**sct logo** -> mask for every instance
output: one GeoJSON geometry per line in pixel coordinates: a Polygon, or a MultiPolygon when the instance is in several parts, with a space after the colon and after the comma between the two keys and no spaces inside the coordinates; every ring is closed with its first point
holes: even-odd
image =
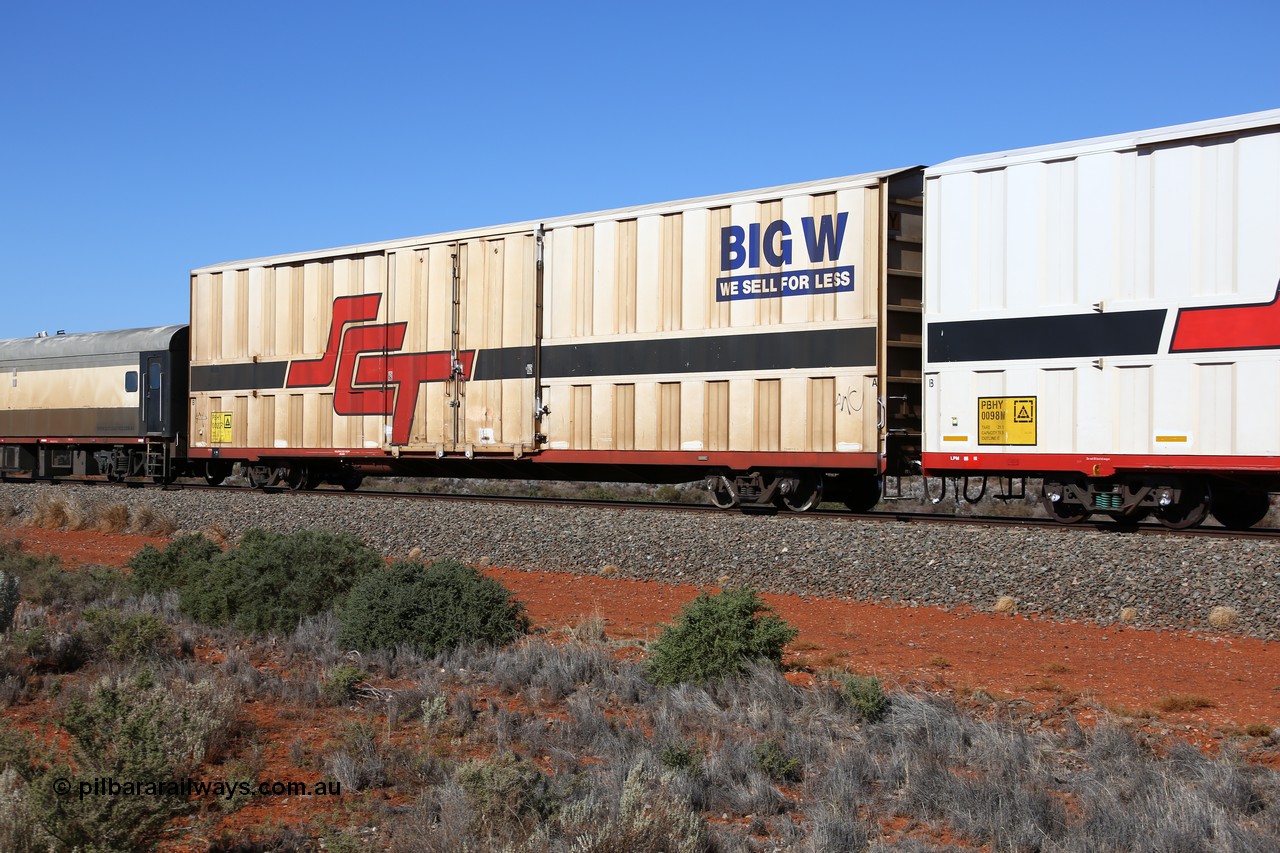
{"type": "MultiPolygon", "coordinates": [[[[745,227],[734,225],[721,228],[721,271],[737,271],[745,264],[750,268],[760,268],[762,256],[766,265],[777,267],[792,264],[793,254],[792,227],[784,220],[775,220],[762,228],[758,222],[745,227]]],[[[809,263],[839,260],[848,215],[846,211],[834,216],[825,215],[815,222],[812,216],[800,219],[809,263]]]]}
{"type": "Polygon", "coordinates": [[[408,323],[354,325],[377,319],[381,294],[336,297],[325,354],[318,359],[294,361],[290,363],[285,385],[289,388],[328,387],[336,382],[333,407],[336,414],[347,416],[367,415],[392,417],[391,444],[408,445],[414,415],[422,383],[448,381],[456,372],[464,382],[471,374],[475,351],[460,352],[457,365],[453,364],[450,352],[401,353],[408,323]]]}

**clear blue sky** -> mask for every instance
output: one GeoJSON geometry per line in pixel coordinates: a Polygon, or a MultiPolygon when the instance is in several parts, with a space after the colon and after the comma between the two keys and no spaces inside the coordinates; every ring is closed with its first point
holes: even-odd
{"type": "Polygon", "coordinates": [[[952,157],[1122,132],[1280,107],[1280,3],[875,3],[859,2],[429,3],[240,2],[192,3],[15,2],[0,9],[0,337],[186,322],[189,269],[215,262],[423,234],[941,161],[952,157]]]}

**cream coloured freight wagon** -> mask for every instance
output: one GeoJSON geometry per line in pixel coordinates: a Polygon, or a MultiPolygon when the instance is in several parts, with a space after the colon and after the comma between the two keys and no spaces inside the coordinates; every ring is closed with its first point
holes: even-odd
{"type": "Polygon", "coordinates": [[[920,451],[921,172],[911,169],[418,238],[222,264],[194,270],[191,281],[191,452],[216,478],[232,460],[245,463],[259,482],[280,478],[299,487],[323,478],[355,483],[362,469],[478,476],[590,476],[658,482],[708,476],[720,503],[778,500],[805,509],[823,494],[860,505],[873,502],[885,464],[920,451]]]}

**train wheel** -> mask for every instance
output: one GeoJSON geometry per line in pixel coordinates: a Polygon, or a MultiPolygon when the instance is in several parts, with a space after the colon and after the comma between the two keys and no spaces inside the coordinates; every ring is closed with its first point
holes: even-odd
{"type": "Polygon", "coordinates": [[[806,512],[818,506],[822,502],[823,488],[823,479],[820,474],[806,473],[797,478],[795,489],[788,493],[776,495],[774,499],[775,505],[796,512],[806,512]]]}
{"type": "Polygon", "coordinates": [[[1089,509],[1082,504],[1076,503],[1068,503],[1063,499],[1065,490],[1061,485],[1045,482],[1042,497],[1042,503],[1049,516],[1059,523],[1068,524],[1078,523],[1084,520],[1090,513],[1089,509]],[[1059,496],[1060,500],[1052,500],[1051,493],[1059,496]]]}
{"type": "Polygon", "coordinates": [[[268,466],[262,465],[251,465],[246,467],[246,476],[250,487],[254,489],[263,489],[273,484],[276,480],[276,471],[268,466]]]}
{"type": "Polygon", "coordinates": [[[307,466],[299,464],[290,466],[286,469],[286,473],[284,477],[284,482],[290,490],[297,490],[311,488],[310,483],[312,478],[309,470],[307,466]]]}
{"type": "Polygon", "coordinates": [[[358,471],[352,470],[345,473],[341,481],[341,485],[344,490],[350,492],[359,489],[363,481],[363,476],[358,471]]]}
{"type": "Polygon", "coordinates": [[[216,486],[223,483],[230,470],[230,466],[225,463],[215,460],[211,460],[206,463],[203,476],[207,484],[211,486],[216,486]]]}
{"type": "Polygon", "coordinates": [[[882,480],[874,476],[862,476],[855,478],[844,498],[844,503],[849,510],[858,513],[868,512],[880,501],[882,492],[882,480]]]}
{"type": "Polygon", "coordinates": [[[1198,526],[1208,517],[1211,503],[1211,495],[1208,484],[1192,480],[1185,483],[1181,489],[1181,494],[1178,500],[1166,506],[1156,508],[1154,514],[1157,520],[1164,526],[1171,529],[1188,529],[1198,526]]]}
{"type": "Polygon", "coordinates": [[[1265,491],[1243,490],[1245,491],[1226,491],[1214,493],[1211,512],[1214,518],[1226,528],[1234,530],[1243,530],[1253,526],[1262,520],[1271,508],[1271,496],[1265,491]]]}
{"type": "Polygon", "coordinates": [[[738,496],[730,479],[726,475],[712,478],[708,478],[708,490],[712,504],[721,509],[730,509],[738,505],[738,496]]]}

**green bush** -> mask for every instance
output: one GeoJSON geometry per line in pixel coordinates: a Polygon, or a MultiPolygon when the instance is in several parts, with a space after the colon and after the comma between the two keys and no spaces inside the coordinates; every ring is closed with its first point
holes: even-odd
{"type": "Polygon", "coordinates": [[[123,573],[115,569],[97,566],[84,566],[71,570],[64,570],[57,556],[42,557],[23,553],[13,546],[0,548],[0,572],[18,579],[23,599],[29,602],[46,605],[83,605],[98,600],[111,599],[124,592],[125,580],[123,573]]]}
{"type": "Polygon", "coordinates": [[[344,647],[366,650],[391,649],[404,644],[427,656],[466,644],[505,644],[525,633],[530,626],[523,607],[502,584],[455,560],[441,560],[427,566],[411,561],[398,561],[386,570],[367,574],[356,583],[341,609],[339,641],[344,647]]]}
{"type": "Polygon", "coordinates": [[[7,632],[12,626],[14,615],[20,601],[19,592],[19,579],[15,576],[0,570],[0,633],[7,632]]]}
{"type": "Polygon", "coordinates": [[[753,750],[756,763],[760,770],[776,782],[798,782],[802,780],[803,774],[800,760],[787,754],[782,745],[777,739],[771,739],[756,745],[753,750]]]}
{"type": "Polygon", "coordinates": [[[478,824],[511,825],[525,820],[546,818],[553,810],[555,803],[548,779],[535,764],[525,759],[506,754],[497,759],[468,761],[457,769],[456,781],[468,795],[474,808],[478,824]]]}
{"type": "Polygon", "coordinates": [[[840,694],[847,704],[869,723],[879,719],[888,709],[889,701],[884,692],[879,679],[873,676],[862,676],[851,674],[843,674],[838,677],[840,694]]]}
{"type": "Polygon", "coordinates": [[[258,530],[246,531],[238,547],[215,556],[208,568],[191,577],[187,576],[180,590],[180,608],[198,621],[214,624],[232,623],[242,631],[258,633],[293,630],[303,617],[318,613],[340,603],[357,580],[384,565],[381,556],[352,535],[310,530],[281,535],[258,530]]]}
{"type": "Polygon", "coordinates": [[[70,762],[41,753],[28,740],[10,735],[0,739],[0,763],[13,769],[26,780],[27,807],[31,815],[66,848],[100,852],[148,850],[171,817],[192,807],[177,783],[200,765],[214,736],[225,731],[234,713],[234,699],[208,682],[162,686],[146,672],[127,678],[103,679],[84,695],[73,697],[61,722],[71,739],[70,762]],[[81,797],[76,789],[70,797],[56,786],[62,779],[92,784],[96,779],[135,785],[134,795],[105,791],[81,797]]]}
{"type": "Polygon", "coordinates": [[[783,649],[799,632],[775,614],[752,588],[727,589],[714,597],[704,592],[682,610],[674,624],[666,627],[652,646],[647,668],[650,679],[659,686],[723,678],[744,672],[749,662],[766,659],[780,665],[783,649]]]}
{"type": "Polygon", "coordinates": [[[127,615],[115,610],[92,608],[84,611],[82,615],[85,625],[83,637],[94,657],[105,657],[119,661],[133,661],[157,655],[173,647],[173,633],[169,626],[158,616],[146,613],[127,615]]]}
{"type": "Polygon", "coordinates": [[[323,681],[321,688],[321,695],[330,704],[341,704],[354,696],[357,685],[368,678],[368,674],[363,670],[351,664],[344,663],[334,668],[323,681]]]}
{"type": "Polygon", "coordinates": [[[138,593],[160,593],[169,589],[182,588],[210,569],[212,562],[222,553],[219,547],[200,534],[185,534],[175,538],[161,551],[148,544],[130,559],[129,564],[132,573],[130,586],[138,593]]]}

